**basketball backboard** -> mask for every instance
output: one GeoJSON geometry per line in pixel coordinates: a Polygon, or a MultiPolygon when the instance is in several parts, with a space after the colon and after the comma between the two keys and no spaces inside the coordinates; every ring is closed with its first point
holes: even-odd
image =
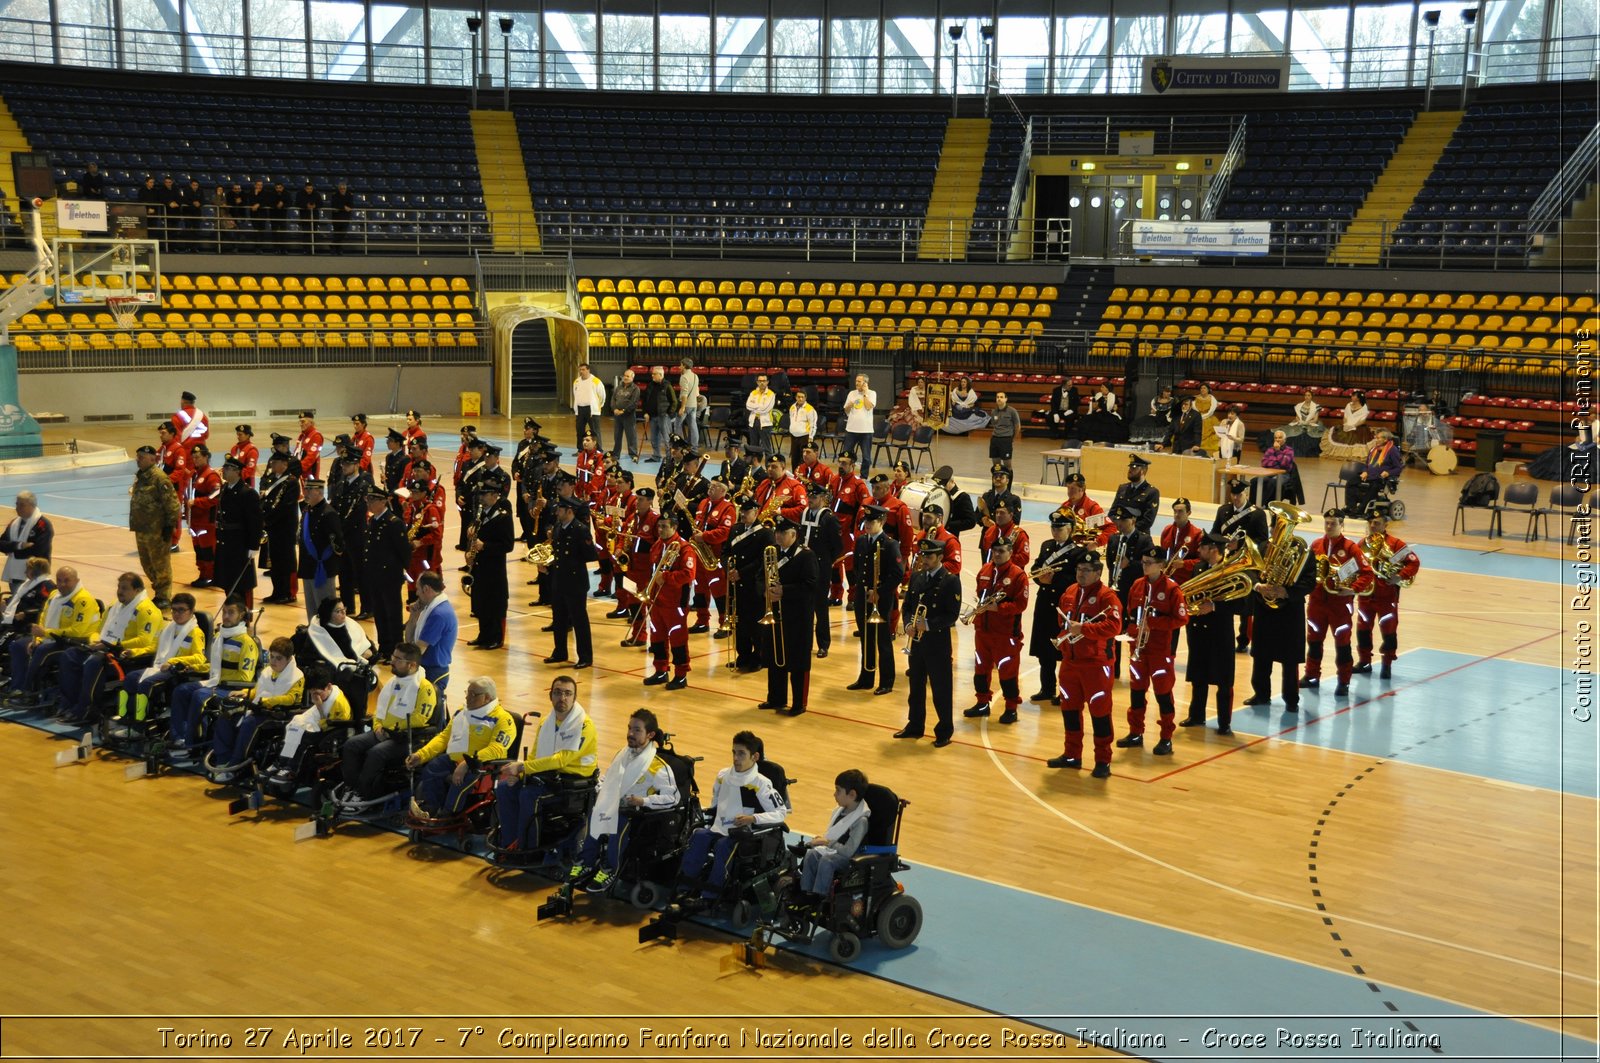
{"type": "Polygon", "coordinates": [[[105,304],[107,298],[132,299],[151,307],[161,303],[161,276],[159,243],[153,240],[74,238],[58,238],[53,243],[56,267],[55,302],[58,307],[105,304]]]}

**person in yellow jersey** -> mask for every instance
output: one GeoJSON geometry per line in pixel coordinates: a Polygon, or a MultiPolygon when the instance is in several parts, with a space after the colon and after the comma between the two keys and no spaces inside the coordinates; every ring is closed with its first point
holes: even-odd
{"type": "Polygon", "coordinates": [[[107,679],[120,680],[129,669],[145,664],[155,651],[159,633],[166,621],[149,597],[142,576],[132,571],[121,573],[117,581],[116,599],[105,612],[96,639],[87,645],[70,647],[62,654],[59,675],[61,715],[66,722],[75,724],[86,723],[107,679]]]}
{"type": "Polygon", "coordinates": [[[101,610],[95,598],[82,586],[76,568],[61,565],[56,574],[56,589],[47,599],[37,622],[32,625],[29,638],[15,640],[10,647],[11,658],[12,694],[7,703],[13,707],[35,706],[43,703],[48,694],[40,688],[47,668],[60,663],[55,659],[73,645],[87,645],[100,626],[101,610]]]}
{"type": "Polygon", "coordinates": [[[630,715],[625,747],[616,754],[600,782],[585,841],[576,864],[570,870],[568,882],[595,894],[607,890],[622,861],[629,838],[631,815],[642,810],[663,810],[675,807],[680,799],[676,778],[666,760],[658,753],[659,725],[654,712],[640,707],[630,715]]]}
{"type": "Polygon", "coordinates": [[[171,696],[171,750],[185,756],[192,742],[198,742],[202,708],[215,697],[251,687],[254,683],[260,660],[260,648],[249,629],[247,608],[241,595],[231,595],[224,603],[221,613],[221,625],[215,633],[209,648],[209,672],[204,678],[179,684],[171,696]]]}
{"type": "Polygon", "coordinates": [[[115,720],[121,723],[142,722],[146,719],[151,693],[159,685],[171,683],[188,674],[206,672],[209,662],[207,637],[204,629],[199,625],[193,596],[187,592],[180,592],[171,598],[172,621],[161,629],[155,652],[148,667],[130,673],[118,687],[115,720]]]}
{"type": "Polygon", "coordinates": [[[264,786],[282,794],[293,790],[307,734],[323,734],[335,726],[348,724],[356,719],[349,702],[336,683],[333,670],[325,665],[314,665],[307,669],[305,675],[306,708],[290,721],[278,756],[262,781],[264,786]]]}
{"type": "Polygon", "coordinates": [[[294,658],[294,645],[290,638],[280,635],[269,644],[266,668],[259,673],[255,687],[226,700],[212,727],[212,749],[204,764],[212,782],[228,783],[250,762],[247,755],[255,732],[273,711],[284,713],[301,708],[305,699],[305,679],[294,658]]]}
{"type": "Polygon", "coordinates": [[[511,713],[501,706],[493,679],[482,675],[468,684],[465,707],[452,717],[451,724],[420,750],[405,759],[407,769],[423,767],[411,806],[413,815],[426,816],[454,810],[474,780],[479,766],[487,762],[504,760],[514,755],[517,736],[516,723],[511,713]]]}
{"type": "Polygon", "coordinates": [[[421,672],[422,649],[413,642],[400,642],[390,654],[389,664],[393,677],[379,693],[370,731],[358,735],[346,742],[342,749],[344,785],[334,797],[353,812],[382,800],[392,790],[384,785],[416,746],[419,733],[431,726],[437,713],[439,697],[436,688],[421,672]]]}
{"type": "Polygon", "coordinates": [[[593,782],[598,771],[597,734],[594,724],[577,700],[577,683],[571,676],[561,675],[552,680],[549,696],[553,712],[542,722],[528,757],[523,763],[510,762],[503,767],[495,795],[499,811],[499,847],[507,851],[529,846],[528,829],[534,823],[540,798],[559,787],[593,782]]]}

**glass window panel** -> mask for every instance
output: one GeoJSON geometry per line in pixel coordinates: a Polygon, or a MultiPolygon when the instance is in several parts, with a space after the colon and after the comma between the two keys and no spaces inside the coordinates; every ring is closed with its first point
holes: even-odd
{"type": "MultiPolygon", "coordinates": [[[[155,0],[122,0],[124,63],[128,68],[159,71],[179,71],[182,64],[182,48],[176,17],[157,5],[155,0]]],[[[45,47],[48,51],[48,24],[45,47]]]]}
{"type": "Polygon", "coordinates": [[[54,60],[49,0],[13,0],[0,15],[0,53],[13,61],[51,64],[54,60]]]}
{"type": "Polygon", "coordinates": [[[597,66],[596,16],[591,12],[575,13],[546,11],[542,42],[545,58],[545,88],[592,89],[598,87],[597,66]]]}
{"type": "MultiPolygon", "coordinates": [[[[306,78],[305,28],[305,4],[300,0],[249,0],[251,44],[250,73],[255,77],[306,78]]],[[[216,0],[217,6],[225,6],[228,0],[216,0]]]]}
{"type": "Polygon", "coordinates": [[[371,10],[374,80],[386,82],[419,83],[426,81],[424,45],[424,15],[420,6],[374,3],[371,10]]]}
{"type": "Polygon", "coordinates": [[[935,36],[935,21],[931,18],[902,17],[889,19],[885,27],[885,54],[884,91],[888,93],[919,94],[932,92],[934,86],[935,50],[937,43],[935,36]]]}
{"type": "Polygon", "coordinates": [[[430,37],[431,61],[430,81],[434,84],[454,86],[470,86],[474,57],[474,35],[468,31],[466,20],[470,12],[463,10],[443,9],[435,7],[431,14],[428,25],[430,37]]]}
{"type": "Polygon", "coordinates": [[[979,28],[983,20],[975,15],[944,17],[937,41],[942,50],[940,93],[949,93],[952,82],[952,66],[959,77],[960,92],[964,95],[982,94],[984,87],[984,53],[979,28]],[[952,25],[962,29],[962,37],[953,50],[949,34],[952,25]]]}
{"type": "Polygon", "coordinates": [[[1220,54],[1226,52],[1228,42],[1226,0],[1175,0],[1174,11],[1172,52],[1176,55],[1220,54]]]}
{"type": "Polygon", "coordinates": [[[766,19],[754,17],[719,17],[717,24],[717,87],[719,91],[742,92],[766,92],[768,38],[766,19]]]}
{"type": "Polygon", "coordinates": [[[1291,64],[1291,87],[1298,89],[1342,89],[1344,85],[1344,67],[1349,24],[1349,6],[1321,8],[1296,8],[1290,28],[1291,64]]]}
{"type": "Polygon", "coordinates": [[[1235,53],[1284,53],[1287,30],[1287,9],[1277,4],[1262,3],[1258,0],[1242,0],[1235,4],[1231,28],[1230,52],[1235,53]]]}
{"type": "Polygon", "coordinates": [[[703,91],[708,87],[710,55],[710,18],[698,15],[674,15],[662,14],[660,18],[660,89],[664,91],[703,91]]]}
{"type": "Polygon", "coordinates": [[[875,19],[835,19],[830,20],[829,91],[837,93],[876,93],[878,89],[878,54],[879,22],[875,19]]]}
{"type": "Polygon", "coordinates": [[[536,13],[525,11],[491,11],[490,16],[493,28],[492,39],[501,54],[495,58],[494,68],[498,76],[504,77],[505,49],[509,42],[509,61],[511,69],[511,83],[513,87],[539,87],[539,60],[538,17],[536,13]],[[511,18],[512,26],[508,42],[499,27],[501,18],[511,18]]]}
{"type": "Polygon", "coordinates": [[[640,15],[621,15],[608,13],[604,15],[602,39],[604,52],[602,66],[605,89],[650,90],[654,88],[654,21],[652,17],[640,15]]]}
{"type": "MultiPolygon", "coordinates": [[[[1367,88],[1383,86],[1404,86],[1411,81],[1411,48],[1405,43],[1411,39],[1414,10],[1413,4],[1398,3],[1382,5],[1357,5],[1350,35],[1350,88],[1367,88]]],[[[1417,65],[1416,83],[1421,81],[1420,59],[1417,65]]]]}
{"type": "Polygon", "coordinates": [[[366,80],[366,35],[364,5],[343,0],[313,0],[310,6],[312,38],[313,76],[319,80],[366,80]]]}
{"type": "Polygon", "coordinates": [[[821,64],[820,59],[821,51],[820,18],[774,18],[772,46],[773,67],[772,92],[805,94],[818,92],[820,86],[821,64]]]}
{"type": "Polygon", "coordinates": [[[1562,0],[1552,31],[1556,38],[1552,45],[1550,76],[1555,79],[1586,79],[1594,77],[1597,58],[1597,34],[1600,30],[1600,20],[1594,0],[1562,0]]]}
{"type": "Polygon", "coordinates": [[[1058,16],[1056,22],[1057,31],[1056,50],[1056,87],[1058,92],[1084,94],[1105,92],[1109,83],[1107,51],[1109,38],[1109,19],[1104,17],[1058,16]]]}
{"type": "MultiPolygon", "coordinates": [[[[114,41],[114,16],[111,0],[59,0],[61,64],[113,68],[116,64],[114,41]]],[[[6,18],[16,17],[13,9],[18,5],[9,5],[5,12],[6,18]]],[[[8,49],[5,53],[8,59],[27,58],[17,56],[8,49]]]]}
{"type": "MultiPolygon", "coordinates": [[[[219,75],[242,75],[246,73],[245,30],[242,6],[233,0],[187,0],[184,11],[190,37],[189,60],[191,72],[219,75]]],[[[304,76],[303,4],[295,3],[300,18],[290,20],[289,25],[301,26],[302,38],[298,41],[301,63],[292,69],[300,72],[281,75],[273,73],[267,76],[304,76]]]]}
{"type": "Polygon", "coordinates": [[[1112,31],[1113,67],[1111,92],[1139,92],[1143,73],[1143,56],[1167,54],[1165,5],[1153,6],[1149,0],[1139,0],[1131,3],[1119,2],[1115,4],[1112,31]]]}
{"type": "Polygon", "coordinates": [[[1048,79],[1050,19],[1043,17],[1002,16],[997,27],[994,44],[999,91],[1006,93],[1044,94],[1048,92],[1048,79]]]}
{"type": "MultiPolygon", "coordinates": [[[[1537,80],[1540,75],[1540,39],[1544,32],[1546,0],[1493,0],[1485,5],[1484,24],[1480,32],[1482,51],[1479,76],[1486,82],[1520,82],[1537,80]]],[[[1557,44],[1552,49],[1557,60],[1564,47],[1557,44]]],[[[1550,68],[1550,77],[1560,76],[1554,61],[1550,68]]],[[[1559,22],[1553,32],[1560,36],[1559,22]]]]}

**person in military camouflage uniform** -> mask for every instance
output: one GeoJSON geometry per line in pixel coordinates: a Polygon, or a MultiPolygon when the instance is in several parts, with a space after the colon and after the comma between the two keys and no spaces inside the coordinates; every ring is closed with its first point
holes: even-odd
{"type": "Polygon", "coordinates": [[[130,494],[129,528],[134,533],[142,567],[155,604],[164,611],[169,605],[172,577],[169,544],[182,512],[174,485],[159,466],[159,453],[154,446],[140,446],[136,453],[137,472],[130,494]]]}

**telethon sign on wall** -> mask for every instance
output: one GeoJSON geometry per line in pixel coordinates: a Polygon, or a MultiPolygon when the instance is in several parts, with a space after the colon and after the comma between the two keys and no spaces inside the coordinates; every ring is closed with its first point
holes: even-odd
{"type": "Polygon", "coordinates": [[[1173,256],[1265,256],[1270,250],[1271,222],[1182,222],[1137,220],[1132,223],[1132,240],[1134,253],[1173,256]]]}
{"type": "Polygon", "coordinates": [[[1193,93],[1287,91],[1289,82],[1289,60],[1285,57],[1159,57],[1145,56],[1142,92],[1169,95],[1193,93]]]}
{"type": "Polygon", "coordinates": [[[59,229],[83,232],[105,232],[108,226],[106,201],[94,201],[57,199],[57,223],[59,229]]]}

